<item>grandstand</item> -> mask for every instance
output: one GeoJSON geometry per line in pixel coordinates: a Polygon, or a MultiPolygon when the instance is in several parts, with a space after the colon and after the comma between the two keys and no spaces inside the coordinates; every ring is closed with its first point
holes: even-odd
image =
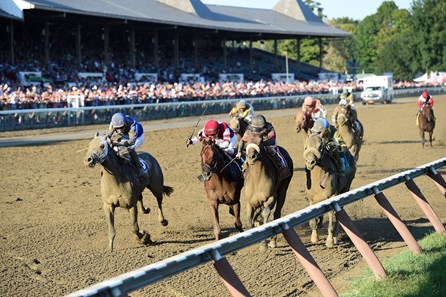
{"type": "MultiPolygon", "coordinates": [[[[55,0],[50,2],[45,0],[2,0],[0,6],[0,30],[8,33],[4,42],[0,44],[1,81],[14,85],[20,85],[20,72],[37,75],[50,80],[57,86],[81,81],[98,79],[110,82],[135,81],[137,76],[146,79],[150,76],[158,81],[178,82],[182,74],[195,74],[205,81],[218,81],[221,74],[236,74],[234,79],[259,81],[271,79],[271,73],[285,73],[285,58],[252,47],[252,42],[264,40],[319,38],[348,38],[350,34],[325,24],[300,0],[279,0],[272,9],[256,9],[204,4],[198,0],[127,0],[124,7],[121,0],[55,0]]],[[[288,70],[298,81],[316,79],[321,68],[290,60],[288,70]]]]}

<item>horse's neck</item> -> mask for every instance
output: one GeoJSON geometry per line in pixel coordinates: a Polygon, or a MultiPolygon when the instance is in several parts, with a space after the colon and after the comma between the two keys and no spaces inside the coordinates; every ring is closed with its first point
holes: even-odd
{"type": "Polygon", "coordinates": [[[352,129],[346,121],[343,125],[339,125],[338,128],[338,132],[341,136],[343,141],[344,141],[347,146],[347,147],[351,147],[352,144],[353,146],[353,139],[354,137],[352,129]]]}
{"type": "Polygon", "coordinates": [[[124,171],[122,167],[123,165],[123,161],[118,155],[112,148],[109,148],[109,152],[107,156],[101,165],[102,165],[107,173],[114,176],[118,176],[122,174],[124,171]]]}

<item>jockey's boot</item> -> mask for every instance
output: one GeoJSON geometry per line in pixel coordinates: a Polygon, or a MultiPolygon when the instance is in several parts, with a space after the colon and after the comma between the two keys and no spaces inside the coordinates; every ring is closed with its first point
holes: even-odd
{"type": "Polygon", "coordinates": [[[344,174],[343,165],[342,167],[342,162],[340,154],[339,149],[336,145],[332,144],[328,146],[329,151],[335,162],[336,168],[336,173],[342,175],[344,174]]]}
{"type": "Polygon", "coordinates": [[[275,164],[278,170],[278,176],[279,180],[281,180],[285,179],[291,175],[291,173],[287,165],[285,160],[278,152],[274,150],[270,150],[274,159],[276,162],[276,164],[275,164]]]}
{"type": "Polygon", "coordinates": [[[129,149],[128,151],[132,158],[135,166],[137,170],[138,177],[141,178],[144,176],[143,169],[140,162],[139,157],[137,153],[134,149],[129,149]]]}

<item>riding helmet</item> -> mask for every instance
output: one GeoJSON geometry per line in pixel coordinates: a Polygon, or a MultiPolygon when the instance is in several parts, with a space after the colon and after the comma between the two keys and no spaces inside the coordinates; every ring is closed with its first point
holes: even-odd
{"type": "Polygon", "coordinates": [[[427,91],[423,91],[422,93],[422,97],[425,99],[429,99],[430,96],[429,95],[427,91]]]}
{"type": "Polygon", "coordinates": [[[241,109],[246,109],[246,104],[244,100],[241,100],[237,103],[236,108],[240,110],[241,109]]]}
{"type": "Polygon", "coordinates": [[[319,118],[314,122],[313,126],[310,131],[311,131],[311,134],[319,134],[325,130],[329,127],[329,124],[327,120],[323,118],[319,118]]]}
{"type": "Polygon", "coordinates": [[[264,129],[264,128],[266,125],[266,120],[264,116],[262,115],[256,115],[252,120],[251,124],[253,132],[259,132],[264,129]]]}
{"type": "Polygon", "coordinates": [[[210,120],[205,124],[204,131],[207,136],[217,135],[219,128],[219,123],[215,120],[210,120]]]}
{"type": "Polygon", "coordinates": [[[315,104],[314,99],[313,97],[309,96],[307,96],[304,100],[304,105],[307,106],[313,106],[315,104]]]}
{"type": "Polygon", "coordinates": [[[112,117],[111,123],[114,129],[115,128],[122,128],[125,124],[127,121],[127,120],[124,114],[120,113],[115,113],[112,117]]]}

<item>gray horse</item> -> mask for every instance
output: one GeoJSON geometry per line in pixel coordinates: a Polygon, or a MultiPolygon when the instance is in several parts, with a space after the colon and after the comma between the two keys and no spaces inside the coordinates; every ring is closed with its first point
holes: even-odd
{"type": "Polygon", "coordinates": [[[99,136],[98,132],[93,140],[89,143],[88,150],[84,158],[85,165],[92,168],[97,164],[101,164],[101,191],[104,211],[108,225],[109,241],[109,250],[113,252],[113,244],[115,236],[114,217],[114,212],[116,207],[127,208],[130,212],[133,225],[133,231],[140,243],[145,244],[150,243],[150,235],[146,232],[140,232],[137,219],[138,211],[145,214],[151,211],[144,208],[142,192],[147,187],[157,199],[158,209],[158,220],[163,226],[167,226],[168,222],[164,217],[162,209],[163,194],[170,196],[174,188],[164,185],[164,179],[162,170],[156,159],[147,152],[143,152],[139,153],[140,159],[144,160],[148,173],[141,178],[139,178],[135,168],[125,160],[118,155],[109,143],[107,136],[99,136]]]}

